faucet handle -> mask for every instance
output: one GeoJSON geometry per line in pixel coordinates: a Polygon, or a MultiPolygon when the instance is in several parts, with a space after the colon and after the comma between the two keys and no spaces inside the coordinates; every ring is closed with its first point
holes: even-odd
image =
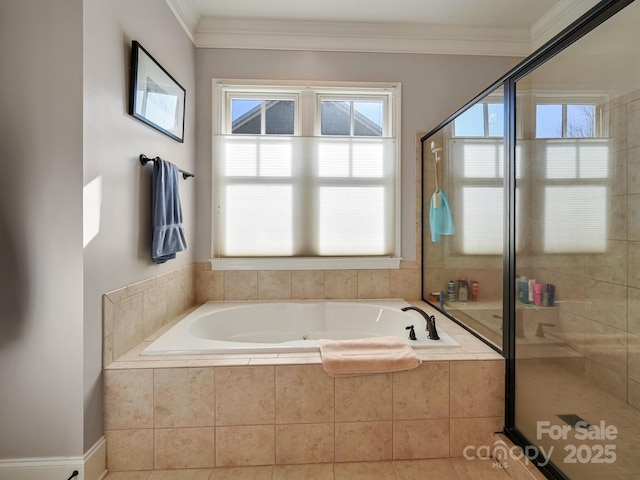
{"type": "Polygon", "coordinates": [[[410,325],[405,328],[407,330],[409,330],[409,339],[412,340],[417,340],[416,333],[415,335],[414,325],[410,325]]]}

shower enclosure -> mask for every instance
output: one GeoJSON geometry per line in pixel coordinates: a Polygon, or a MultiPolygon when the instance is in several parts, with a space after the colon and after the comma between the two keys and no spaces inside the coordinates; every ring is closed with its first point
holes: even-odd
{"type": "Polygon", "coordinates": [[[640,1],[603,1],[551,42],[530,57],[423,139],[423,297],[504,355],[507,363],[505,432],[549,478],[594,479],[637,479],[640,468],[640,297],[640,47],[640,1]],[[440,191],[445,192],[456,233],[431,237],[443,213],[434,204],[440,191]]]}

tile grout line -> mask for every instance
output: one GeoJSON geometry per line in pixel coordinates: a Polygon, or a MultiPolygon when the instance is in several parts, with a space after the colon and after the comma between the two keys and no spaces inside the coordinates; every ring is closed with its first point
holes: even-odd
{"type": "MultiPolygon", "coordinates": [[[[218,393],[217,382],[217,372],[218,368],[214,366],[213,369],[214,394],[213,397],[213,410],[212,414],[213,422],[213,441],[214,445],[213,452],[213,468],[217,468],[217,427],[218,422],[217,419],[217,397],[218,393]]],[[[213,471],[210,476],[213,477],[213,471]]]]}
{"type": "Polygon", "coordinates": [[[156,428],[155,407],[156,403],[155,392],[155,387],[156,369],[152,369],[152,390],[151,394],[152,402],[152,462],[153,470],[157,469],[156,468],[156,441],[155,443],[156,437],[156,428]]]}
{"type": "MultiPolygon", "coordinates": [[[[274,447],[273,456],[273,467],[277,466],[277,447],[278,443],[277,422],[277,412],[276,414],[277,406],[276,378],[277,367],[276,365],[272,366],[273,372],[273,397],[274,401],[273,422],[274,447]]],[[[272,469],[272,479],[274,474],[274,469],[272,469]]]]}
{"type": "Polygon", "coordinates": [[[448,402],[448,416],[449,422],[448,420],[449,426],[449,447],[448,458],[451,458],[452,453],[452,449],[451,440],[452,436],[451,434],[452,426],[451,397],[452,397],[451,393],[452,385],[451,378],[452,366],[452,362],[448,361],[448,402]]]}
{"type": "MultiPolygon", "coordinates": [[[[395,389],[395,372],[391,372],[391,424],[392,428],[391,433],[392,453],[391,458],[392,456],[392,461],[395,460],[395,441],[394,443],[395,423],[394,397],[395,389]]],[[[394,473],[395,475],[395,468],[394,473]]]]}

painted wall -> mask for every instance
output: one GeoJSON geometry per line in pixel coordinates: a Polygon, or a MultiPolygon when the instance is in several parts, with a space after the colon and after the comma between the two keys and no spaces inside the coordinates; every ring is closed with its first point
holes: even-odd
{"type": "Polygon", "coordinates": [[[271,51],[216,49],[198,49],[196,59],[198,109],[197,114],[197,157],[199,177],[197,181],[197,239],[196,259],[201,262],[210,259],[211,241],[211,110],[213,78],[260,79],[402,82],[402,255],[405,261],[416,261],[415,234],[415,139],[417,133],[426,133],[488,86],[520,60],[510,57],[492,57],[437,55],[351,53],[333,52],[271,51]]]}
{"type": "Polygon", "coordinates": [[[85,226],[98,225],[89,232],[84,251],[84,374],[85,390],[84,447],[85,451],[103,435],[102,390],[102,294],[118,288],[181,268],[193,262],[195,211],[195,182],[191,179],[179,181],[186,239],[190,250],[176,254],[177,258],[161,265],[153,264],[150,258],[151,228],[151,163],[143,168],[137,159],[142,152],[150,157],[159,156],[190,172],[195,172],[195,48],[166,4],[155,0],[114,0],[99,2],[86,0],[84,16],[84,155],[85,226]],[[186,90],[185,143],[180,143],[149,127],[128,114],[130,49],[132,40],[137,40],[186,90]]]}
{"type": "Polygon", "coordinates": [[[82,0],[22,1],[0,0],[0,112],[0,137],[2,174],[0,180],[0,320],[0,458],[37,457],[81,455],[83,451],[83,340],[82,295],[83,291],[82,234],[82,0]]]}
{"type": "MultiPolygon", "coordinates": [[[[165,158],[192,172],[195,168],[194,111],[194,47],[165,3],[151,0],[98,2],[78,0],[24,1],[0,0],[0,63],[2,174],[0,178],[0,269],[2,280],[0,297],[0,459],[82,456],[103,434],[102,389],[102,323],[101,300],[104,292],[192,264],[193,250],[178,255],[178,259],[158,267],[150,261],[150,166],[142,168],[136,159],[140,153],[165,158]],[[127,112],[129,53],[132,38],[140,41],[187,89],[186,137],[182,145],[130,117],[127,112]]],[[[180,181],[187,240],[194,244],[195,184],[180,181]]]]}

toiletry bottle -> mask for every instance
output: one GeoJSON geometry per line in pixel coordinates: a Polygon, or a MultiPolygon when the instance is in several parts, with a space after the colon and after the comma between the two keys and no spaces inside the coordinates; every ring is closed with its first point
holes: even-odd
{"type": "Polygon", "coordinates": [[[539,306],[543,305],[542,304],[542,284],[538,283],[534,283],[534,305],[539,306]]]}
{"type": "Polygon", "coordinates": [[[473,280],[469,283],[471,283],[471,301],[478,301],[479,291],[479,282],[477,281],[473,281],[473,280]]]}
{"type": "Polygon", "coordinates": [[[456,300],[456,285],[454,281],[449,281],[448,284],[448,299],[451,303],[452,302],[456,300]]]}
{"type": "Polygon", "coordinates": [[[535,279],[529,279],[528,282],[528,303],[533,303],[534,299],[534,291],[535,279]]]}
{"type": "Polygon", "coordinates": [[[519,300],[523,303],[527,303],[529,302],[528,291],[528,283],[526,277],[520,277],[519,290],[519,300]]]}
{"type": "Polygon", "coordinates": [[[468,284],[466,280],[460,280],[459,283],[459,287],[458,300],[462,302],[467,302],[468,300],[468,284]]]}
{"type": "Polygon", "coordinates": [[[547,284],[548,302],[549,307],[553,307],[554,306],[555,298],[555,286],[552,284],[547,284]]]}

